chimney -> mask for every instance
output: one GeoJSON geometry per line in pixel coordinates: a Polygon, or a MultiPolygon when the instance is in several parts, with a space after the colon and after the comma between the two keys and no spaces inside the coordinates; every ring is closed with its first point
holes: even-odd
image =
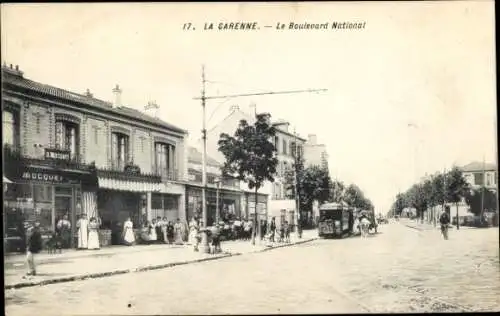
{"type": "Polygon", "coordinates": [[[122,91],[119,86],[120,85],[116,84],[115,88],[112,90],[115,97],[114,103],[113,106],[118,107],[122,106],[121,99],[121,95],[122,91]]]}
{"type": "Polygon", "coordinates": [[[316,134],[309,134],[308,137],[308,145],[316,145],[317,143],[317,138],[316,134]]]}
{"type": "Polygon", "coordinates": [[[93,96],[93,95],[88,88],[85,93],[85,97],[86,95],[87,97],[92,98],[93,96]]]}
{"type": "Polygon", "coordinates": [[[22,78],[24,73],[20,70],[18,65],[13,66],[13,64],[9,64],[8,68],[7,65],[4,60],[2,71],[3,72],[8,73],[8,74],[20,77],[22,78]]]}

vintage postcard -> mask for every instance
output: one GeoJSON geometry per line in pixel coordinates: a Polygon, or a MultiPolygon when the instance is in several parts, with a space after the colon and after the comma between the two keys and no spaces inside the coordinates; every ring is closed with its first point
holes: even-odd
{"type": "Polygon", "coordinates": [[[92,3],[7,3],[1,5],[4,295],[7,315],[124,315],[259,314],[457,312],[500,311],[499,225],[494,1],[350,2],[92,3]]]}

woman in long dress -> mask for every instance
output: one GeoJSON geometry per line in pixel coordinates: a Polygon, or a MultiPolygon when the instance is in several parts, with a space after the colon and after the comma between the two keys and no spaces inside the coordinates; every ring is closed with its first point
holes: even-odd
{"type": "Polygon", "coordinates": [[[196,251],[198,247],[197,242],[198,228],[198,224],[194,217],[193,217],[190,222],[189,227],[190,231],[189,236],[189,244],[194,246],[194,248],[196,251]]]}
{"type": "Polygon", "coordinates": [[[78,233],[78,249],[87,249],[88,247],[88,238],[89,232],[88,234],[89,223],[86,214],[83,214],[77,223],[78,233]]]}
{"type": "Polygon", "coordinates": [[[150,242],[155,243],[157,242],[158,238],[156,230],[157,226],[156,220],[154,219],[153,219],[150,225],[149,230],[150,238],[150,242]]]}
{"type": "Polygon", "coordinates": [[[161,231],[163,238],[163,242],[165,243],[169,243],[168,239],[167,232],[168,221],[166,217],[164,217],[162,221],[161,227],[161,231]]]}
{"type": "Polygon", "coordinates": [[[174,226],[175,240],[175,244],[181,245],[183,244],[182,233],[182,224],[180,221],[180,219],[177,219],[177,221],[174,226]]]}
{"type": "Polygon", "coordinates": [[[130,218],[129,219],[128,217],[123,226],[123,243],[128,246],[130,246],[134,244],[135,242],[135,237],[133,229],[133,224],[130,218]]]}
{"type": "Polygon", "coordinates": [[[90,220],[88,227],[89,227],[88,240],[88,249],[95,250],[100,249],[99,236],[98,232],[99,226],[97,221],[93,216],[90,220]]]}

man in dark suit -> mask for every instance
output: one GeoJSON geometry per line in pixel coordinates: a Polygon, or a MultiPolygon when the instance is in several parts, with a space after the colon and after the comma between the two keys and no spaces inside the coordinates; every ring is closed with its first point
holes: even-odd
{"type": "Polygon", "coordinates": [[[33,227],[29,227],[27,235],[27,256],[26,258],[29,270],[28,275],[36,275],[36,268],[34,258],[34,254],[39,253],[42,248],[42,237],[39,228],[40,223],[36,222],[33,227]]]}

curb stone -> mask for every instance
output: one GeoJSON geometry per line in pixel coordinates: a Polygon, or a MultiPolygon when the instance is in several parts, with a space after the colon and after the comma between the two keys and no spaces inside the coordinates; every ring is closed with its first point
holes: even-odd
{"type": "MultiPolygon", "coordinates": [[[[153,270],[156,270],[194,263],[217,260],[225,258],[243,255],[244,254],[238,252],[230,253],[225,252],[221,255],[216,255],[216,256],[184,261],[142,267],[105,272],[92,273],[83,275],[78,275],[59,278],[39,281],[24,282],[6,285],[4,286],[4,290],[25,288],[26,287],[42,286],[52,284],[61,283],[107,277],[122,274],[142,272],[153,270]]],[[[269,247],[252,252],[253,253],[263,252],[278,248],[293,246],[313,241],[318,238],[313,238],[311,239],[303,240],[293,243],[269,247]]]]}

